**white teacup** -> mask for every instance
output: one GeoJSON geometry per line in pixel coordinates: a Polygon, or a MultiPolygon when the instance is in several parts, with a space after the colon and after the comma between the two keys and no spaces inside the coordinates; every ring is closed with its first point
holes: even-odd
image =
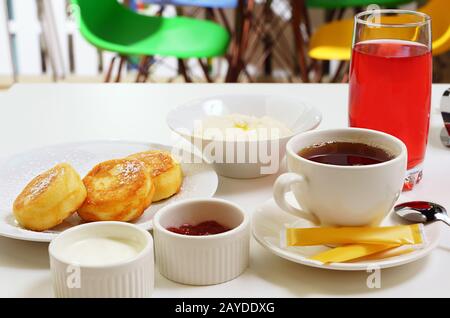
{"type": "Polygon", "coordinates": [[[281,209],[292,214],[321,225],[338,226],[351,226],[378,225],[381,221],[390,211],[401,193],[406,172],[407,162],[407,149],[404,143],[397,138],[388,134],[372,130],[356,128],[344,128],[305,132],[290,139],[286,146],[287,154],[287,163],[289,172],[279,176],[274,185],[274,199],[281,209]],[[383,149],[393,155],[393,159],[377,164],[353,166],[342,166],[319,163],[304,158],[298,155],[299,151],[311,145],[334,141],[363,143],[383,149]],[[285,193],[292,191],[301,209],[295,207],[286,200],[285,193]]]}

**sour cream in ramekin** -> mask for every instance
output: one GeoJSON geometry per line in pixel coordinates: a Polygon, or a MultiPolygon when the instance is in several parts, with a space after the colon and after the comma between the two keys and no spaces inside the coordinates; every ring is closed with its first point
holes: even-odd
{"type": "Polygon", "coordinates": [[[135,225],[123,222],[109,222],[94,222],[73,227],[59,234],[51,243],[49,247],[50,263],[54,289],[56,297],[70,298],[89,297],[99,298],[120,297],[150,297],[154,287],[154,267],[153,240],[151,234],[135,225]]]}

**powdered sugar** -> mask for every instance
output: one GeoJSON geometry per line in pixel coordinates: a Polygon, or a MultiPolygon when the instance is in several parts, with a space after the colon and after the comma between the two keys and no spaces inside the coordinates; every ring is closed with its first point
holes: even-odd
{"type": "Polygon", "coordinates": [[[27,197],[28,200],[32,200],[48,188],[48,187],[54,178],[59,174],[64,174],[64,168],[62,168],[58,170],[56,169],[52,169],[46,176],[42,178],[34,184],[31,188],[27,197]]]}
{"type": "Polygon", "coordinates": [[[133,180],[136,179],[137,175],[142,169],[142,164],[138,162],[134,161],[127,161],[127,162],[118,166],[118,171],[120,175],[120,183],[123,184],[133,180]]]}

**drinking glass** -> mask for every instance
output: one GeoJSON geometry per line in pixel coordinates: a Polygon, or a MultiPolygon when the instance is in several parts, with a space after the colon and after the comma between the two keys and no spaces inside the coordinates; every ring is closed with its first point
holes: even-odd
{"type": "Polygon", "coordinates": [[[349,121],[350,126],[378,130],[396,136],[406,144],[408,152],[408,171],[405,179],[404,190],[411,190],[422,179],[422,164],[424,160],[427,142],[429,125],[432,73],[431,34],[431,20],[429,16],[419,12],[404,10],[372,10],[360,13],[355,16],[352,56],[350,70],[349,121]]]}

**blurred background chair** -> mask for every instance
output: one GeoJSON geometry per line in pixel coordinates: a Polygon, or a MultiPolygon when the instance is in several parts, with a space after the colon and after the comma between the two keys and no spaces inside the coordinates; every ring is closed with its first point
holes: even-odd
{"type": "MultiPolygon", "coordinates": [[[[353,19],[343,19],[345,20],[334,21],[320,26],[310,39],[309,48],[309,55],[313,60],[322,61],[336,60],[340,61],[339,65],[331,81],[337,81],[341,73],[345,72],[343,80],[346,81],[346,74],[348,67],[348,62],[351,57],[353,26],[353,19]]],[[[439,55],[446,52],[450,49],[450,0],[429,0],[425,6],[419,8],[418,10],[427,14],[432,18],[433,55],[439,55]]]]}
{"type": "MultiPolygon", "coordinates": [[[[220,24],[226,28],[231,38],[231,48],[236,44],[233,43],[234,37],[234,28],[231,24],[225,12],[226,9],[236,9],[238,5],[239,0],[127,0],[126,2],[129,7],[136,11],[142,10],[144,8],[149,5],[156,5],[160,6],[158,13],[159,17],[163,15],[165,10],[168,6],[175,6],[177,15],[198,18],[200,17],[220,24]],[[190,7],[188,11],[186,7],[190,7]]],[[[201,67],[204,68],[203,72],[209,82],[214,81],[211,77],[212,69],[213,67],[211,58],[201,63],[201,67]]],[[[161,58],[159,61],[155,61],[147,64],[155,65],[162,62],[161,58]]],[[[184,68],[179,61],[178,73],[184,68]]],[[[219,71],[217,72],[220,76],[220,64],[218,67],[219,71]]],[[[189,73],[189,68],[185,67],[187,72],[189,73]]],[[[142,62],[140,67],[145,67],[142,62]]],[[[228,60],[231,58],[227,55],[228,60]]]]}
{"type": "Polygon", "coordinates": [[[347,9],[353,9],[354,13],[362,11],[364,7],[375,4],[381,7],[388,8],[394,8],[400,5],[412,2],[414,0],[307,0],[307,6],[311,8],[318,8],[325,9],[325,21],[329,22],[336,19],[341,20],[344,14],[347,9]]]}
{"type": "MultiPolygon", "coordinates": [[[[231,27],[229,22],[224,11],[226,9],[233,9],[237,8],[239,0],[128,0],[131,2],[145,4],[155,4],[160,5],[164,10],[164,6],[171,5],[181,7],[191,7],[195,10],[186,15],[192,17],[197,17],[198,12],[202,9],[206,11],[206,16],[218,22],[220,20],[230,33],[231,31],[231,27]]],[[[179,12],[181,13],[181,9],[179,12]]]]}
{"type": "MultiPolygon", "coordinates": [[[[72,0],[73,4],[78,5],[79,9],[78,21],[82,35],[92,44],[100,49],[117,53],[120,57],[118,72],[115,81],[120,81],[120,75],[126,57],[134,55],[148,57],[157,55],[175,57],[181,61],[182,74],[187,82],[192,81],[188,75],[183,60],[190,58],[197,58],[200,64],[202,64],[201,58],[222,56],[226,53],[230,37],[226,29],[219,25],[210,21],[199,20],[185,17],[174,17],[168,18],[157,16],[148,16],[139,14],[120,4],[115,0],[72,0]]],[[[113,58],[104,81],[110,81],[115,58],[113,58]]],[[[145,67],[141,67],[138,72],[137,78],[138,82],[145,73],[145,67]]],[[[206,66],[201,65],[207,78],[206,66]]],[[[145,59],[141,65],[145,65],[145,59]]]]}
{"type": "Polygon", "coordinates": [[[397,8],[401,5],[408,4],[416,0],[306,0],[307,8],[324,9],[325,15],[324,22],[330,22],[336,20],[341,20],[344,16],[347,10],[352,10],[352,16],[360,12],[365,10],[367,7],[375,5],[381,8],[388,8],[392,9],[397,8]]]}
{"type": "Polygon", "coordinates": [[[234,8],[237,6],[238,0],[139,0],[143,3],[149,3],[163,5],[168,5],[189,6],[197,7],[214,8],[234,8]]]}

